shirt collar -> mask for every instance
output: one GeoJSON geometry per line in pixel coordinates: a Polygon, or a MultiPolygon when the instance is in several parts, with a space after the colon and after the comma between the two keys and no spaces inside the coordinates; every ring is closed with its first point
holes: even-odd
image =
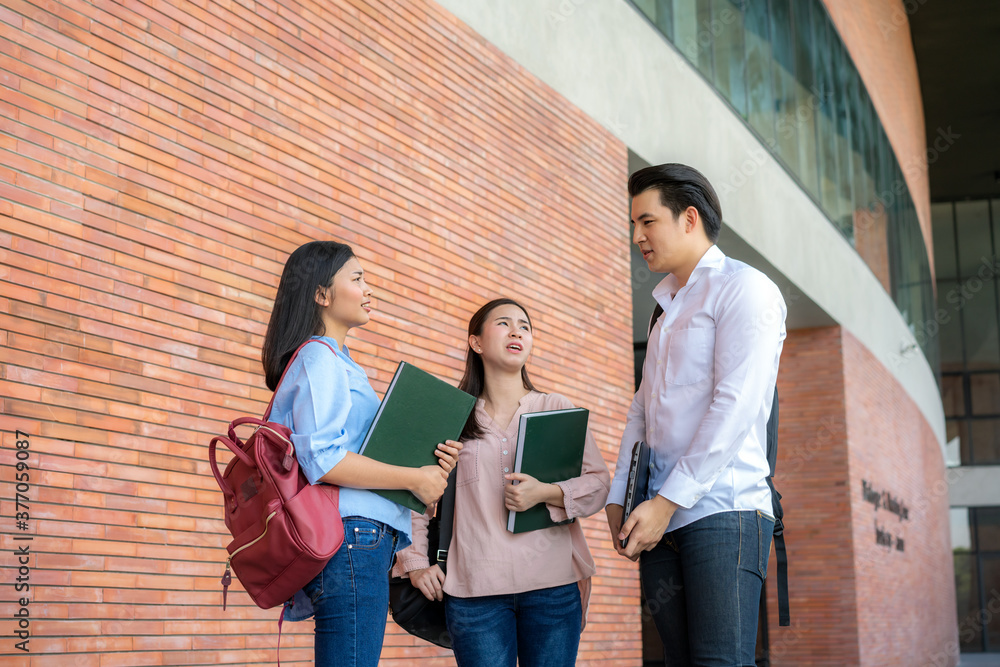
{"type": "Polygon", "coordinates": [[[321,340],[331,345],[337,352],[345,355],[346,357],[351,358],[351,355],[346,343],[342,347],[333,337],[327,336],[313,336],[312,338],[316,340],[321,340]]]}
{"type": "MultiPolygon", "coordinates": [[[[707,269],[719,267],[726,258],[725,254],[714,243],[703,255],[692,272],[685,287],[689,287],[694,284],[707,269]]],[[[661,306],[665,308],[671,302],[674,294],[679,291],[676,277],[672,274],[667,274],[652,291],[652,295],[661,306]]]]}

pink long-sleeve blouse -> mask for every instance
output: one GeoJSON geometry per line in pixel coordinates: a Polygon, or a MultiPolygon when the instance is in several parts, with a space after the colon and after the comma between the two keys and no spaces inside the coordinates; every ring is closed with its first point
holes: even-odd
{"type": "MultiPolygon", "coordinates": [[[[507,532],[506,525],[508,513],[504,506],[505,475],[513,470],[520,415],[525,413],[572,408],[571,402],[560,394],[545,394],[533,391],[524,396],[509,424],[502,426],[494,422],[484,409],[484,400],[478,400],[475,409],[479,422],[486,429],[482,439],[465,442],[458,460],[454,528],[449,550],[444,592],[457,597],[474,597],[524,592],[576,582],[580,583],[585,619],[591,578],[596,569],[579,522],[518,534],[507,532]]],[[[610,473],[592,435],[588,428],[581,476],[556,483],[563,491],[565,508],[547,505],[551,517],[555,522],[592,515],[603,508],[610,488],[610,473]]],[[[435,510],[431,506],[425,515],[413,514],[412,545],[397,554],[396,575],[428,567],[426,525],[435,510]]]]}

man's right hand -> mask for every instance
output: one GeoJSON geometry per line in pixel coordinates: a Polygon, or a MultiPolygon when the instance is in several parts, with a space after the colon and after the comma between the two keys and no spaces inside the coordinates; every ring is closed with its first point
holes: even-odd
{"type": "Polygon", "coordinates": [[[622,517],[624,509],[622,505],[614,504],[610,504],[605,507],[605,511],[615,550],[620,552],[621,546],[618,537],[621,529],[622,517]]]}
{"type": "Polygon", "coordinates": [[[439,465],[429,465],[414,469],[414,479],[409,489],[424,505],[429,505],[440,499],[447,487],[448,473],[439,465]]]}
{"type": "Polygon", "coordinates": [[[443,587],[445,579],[445,574],[437,564],[427,568],[410,571],[408,575],[412,584],[426,596],[428,600],[443,600],[443,587]]]}

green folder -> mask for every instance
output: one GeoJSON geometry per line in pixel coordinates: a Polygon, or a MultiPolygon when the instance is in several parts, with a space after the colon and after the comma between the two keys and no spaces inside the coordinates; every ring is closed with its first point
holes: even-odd
{"type": "MultiPolygon", "coordinates": [[[[389,464],[408,467],[420,467],[439,463],[435,453],[438,444],[448,439],[458,440],[475,403],[475,398],[409,363],[400,362],[359,451],[364,456],[389,464]]],[[[373,490],[373,492],[422,514],[427,508],[415,495],[404,489],[373,490]]]]}
{"type": "MultiPolygon", "coordinates": [[[[514,471],[528,474],[542,482],[553,483],[581,476],[589,412],[582,408],[567,409],[523,414],[520,419],[518,437],[515,453],[514,471]]],[[[514,534],[571,523],[573,519],[558,523],[551,521],[546,503],[541,503],[523,512],[509,511],[507,529],[514,534]]]]}

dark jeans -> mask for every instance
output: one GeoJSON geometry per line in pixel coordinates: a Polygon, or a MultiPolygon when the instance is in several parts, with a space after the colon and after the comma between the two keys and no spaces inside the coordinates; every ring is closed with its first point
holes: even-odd
{"type": "Polygon", "coordinates": [[[576,661],[582,625],[582,611],[580,591],[577,582],[572,584],[515,594],[464,598],[446,596],[446,615],[456,661],[459,667],[529,667],[572,667],[576,661]]]}
{"type": "Polygon", "coordinates": [[[388,606],[388,574],[397,539],[397,530],[380,522],[362,517],[345,517],[343,521],[345,536],[343,544],[321,573],[303,588],[315,608],[315,667],[374,667],[378,664],[383,642],[388,606]]]}
{"type": "Polygon", "coordinates": [[[647,607],[664,645],[665,662],[668,667],[754,667],[760,590],[766,575],[774,522],[770,516],[758,511],[732,511],[711,515],[667,534],[652,550],[642,553],[640,559],[640,576],[647,607]]]}

